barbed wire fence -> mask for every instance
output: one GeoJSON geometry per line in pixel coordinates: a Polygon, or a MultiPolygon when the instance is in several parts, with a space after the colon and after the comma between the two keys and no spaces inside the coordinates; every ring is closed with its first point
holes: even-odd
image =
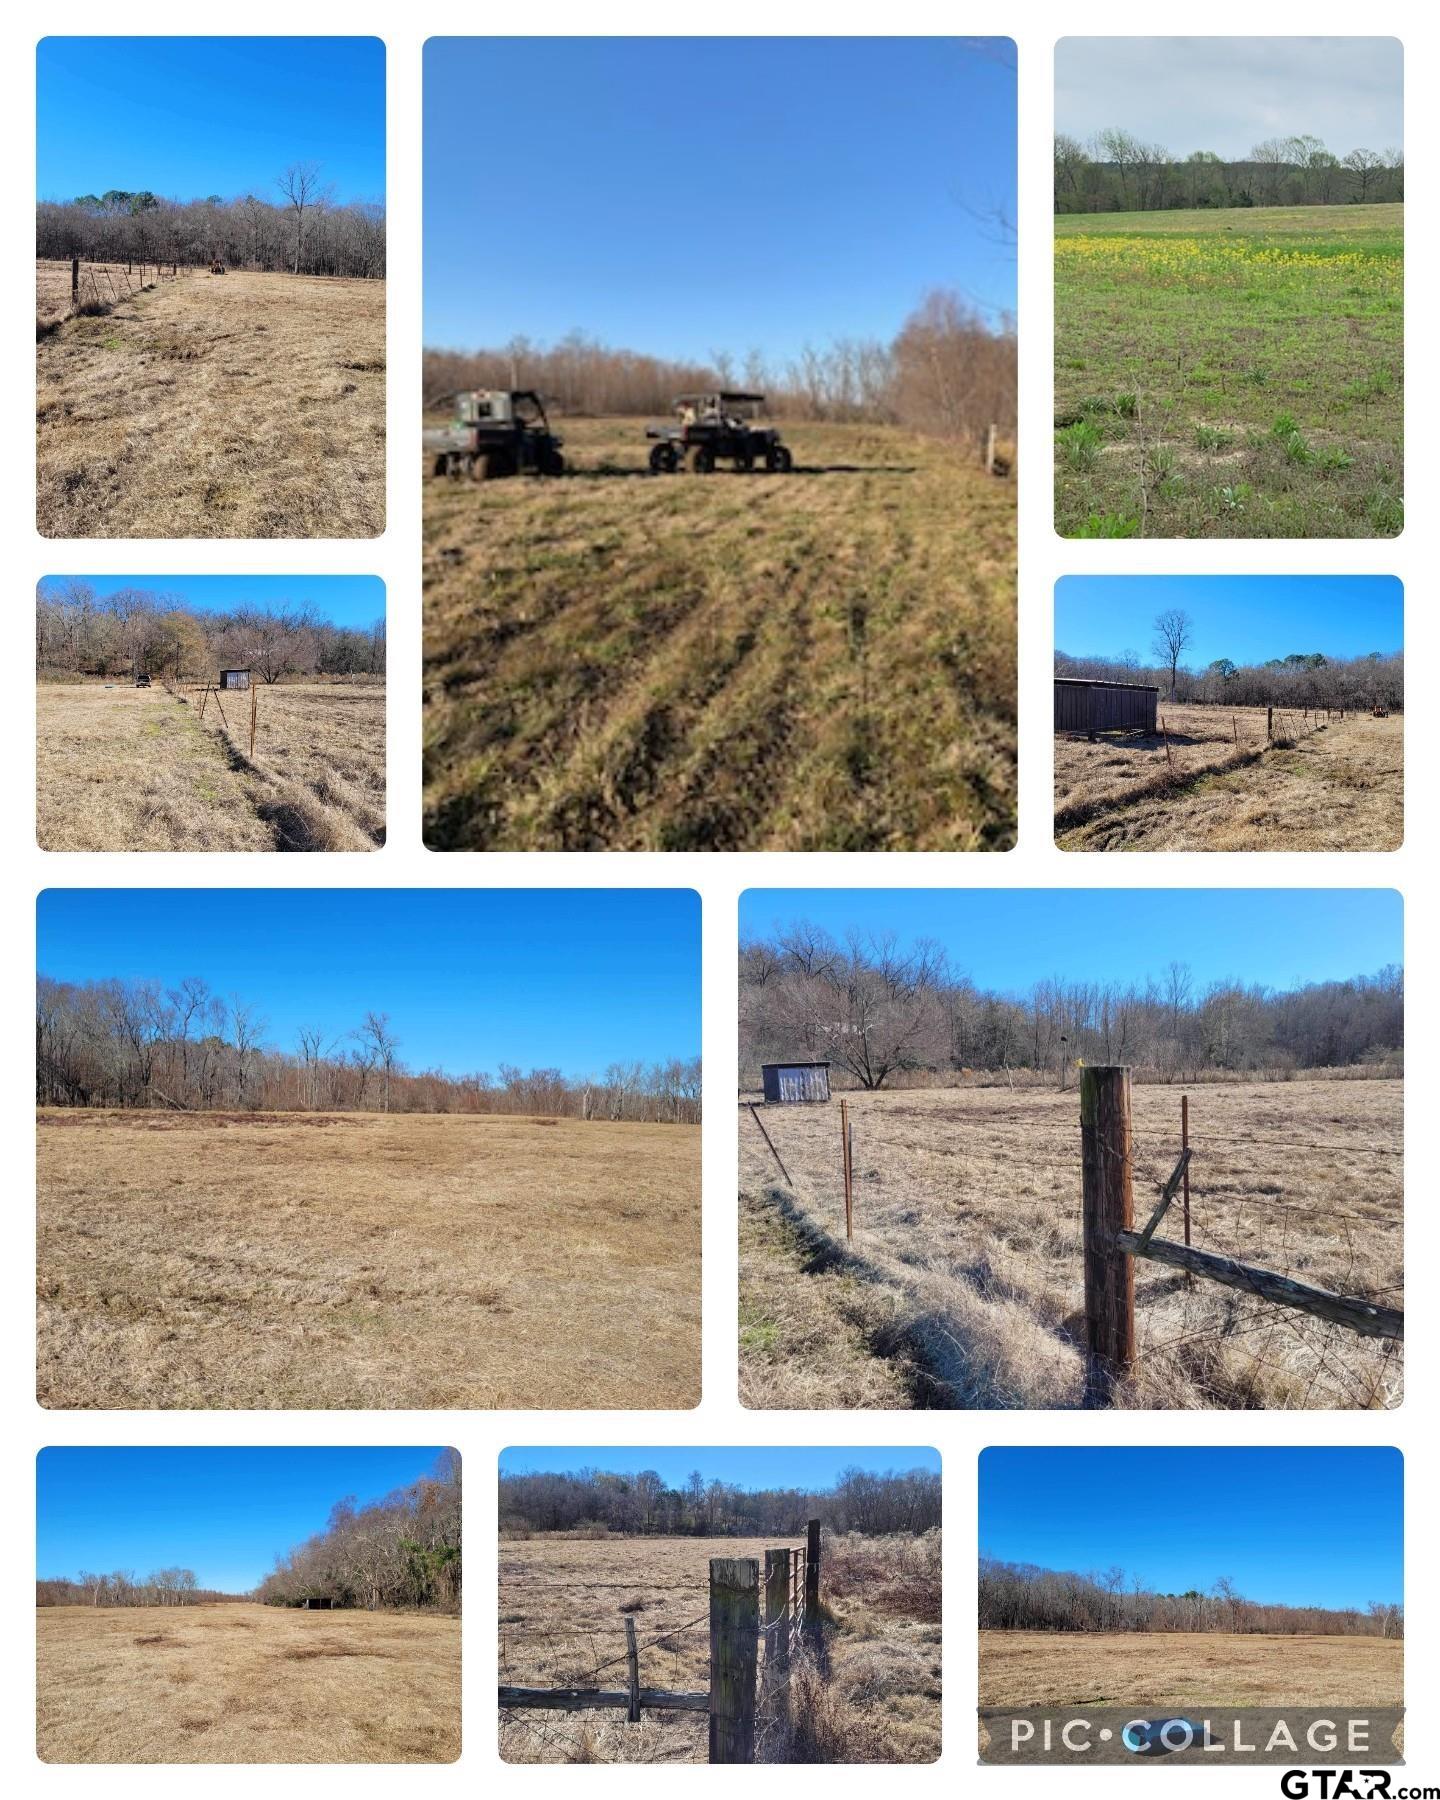
{"type": "MultiPolygon", "coordinates": [[[[1376,1173],[1404,1156],[1400,1146],[1190,1127],[1191,1096],[1182,1092],[1178,1130],[1169,1138],[1151,1116],[1142,1135],[1129,1126],[1129,1070],[1125,1068],[1125,1139],[1104,1152],[1132,1198],[1115,1206],[1098,1234],[1134,1233],[1133,1193],[1163,1195],[1171,1175],[1179,1177],[1141,1246],[1126,1244],[1122,1256],[1140,1266],[1127,1275],[1112,1267],[1130,1324],[1097,1322],[1088,1292],[1084,1319],[1089,1403],[1110,1403],[1119,1377],[1134,1377],[1163,1406],[1167,1390],[1222,1407],[1388,1408],[1399,1404],[1403,1382],[1403,1281],[1399,1276],[1402,1215],[1387,1197],[1370,1211],[1304,1200],[1307,1157],[1340,1162],[1362,1197],[1376,1188],[1376,1173]],[[1275,1163],[1256,1184],[1256,1152],[1275,1163]],[[1154,1234],[1167,1217],[1169,1232],[1183,1230],[1183,1242],[1154,1234]]],[[[1037,1293],[1053,1280],[1055,1257],[1072,1254],[1071,1228],[1086,1266],[1100,1248],[1093,1231],[1087,1245],[1083,1129],[1078,1164],[1072,1124],[1025,1116],[1026,1172],[1054,1180],[1058,1204],[1055,1231],[1019,1237],[1006,1226],[1013,1202],[966,1195],[966,1208],[993,1218],[1008,1254],[1037,1293]]],[[[855,1109],[841,1122],[840,1164],[847,1246],[861,1220],[854,1198],[855,1109]]],[[[887,1150],[914,1156],[917,1145],[883,1135],[884,1113],[863,1120],[863,1144],[872,1157],[887,1150]]],[[[766,1148],[790,1190],[803,1197],[780,1155],[803,1169],[789,1143],[778,1148],[758,1117],[766,1148]]],[[[930,1147],[936,1157],[966,1155],[962,1147],[930,1147]]]]}
{"type": "MultiPolygon", "coordinates": [[[[763,1583],[759,1558],[712,1558],[707,1583],[645,1584],[642,1593],[707,1593],[708,1605],[703,1612],[640,1640],[631,1611],[619,1609],[625,1644],[612,1650],[601,1638],[602,1627],[544,1627],[504,1621],[500,1624],[498,1706],[502,1727],[524,1731],[537,1760],[569,1760],[574,1750],[573,1732],[533,1715],[623,1709],[628,1725],[639,1725],[647,1712],[705,1713],[708,1724],[708,1760],[714,1764],[782,1760],[790,1734],[789,1700],[792,1670],[819,1650],[821,1545],[819,1520],[811,1520],[804,1546],[779,1546],[765,1551],[763,1583]],[[701,1643],[707,1648],[705,1687],[678,1685],[695,1677],[701,1643]],[[533,1679],[542,1669],[551,1680],[542,1686],[533,1679]]],[[[578,1591],[624,1591],[641,1600],[635,1583],[527,1583],[563,1590],[571,1600],[578,1591]]]]}

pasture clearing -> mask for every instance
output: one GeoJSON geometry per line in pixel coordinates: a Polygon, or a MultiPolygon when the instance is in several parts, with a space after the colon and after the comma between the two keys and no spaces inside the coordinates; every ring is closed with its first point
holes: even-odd
{"type": "Polygon", "coordinates": [[[1384,204],[1061,216],[1055,220],[1055,525],[1067,537],[1391,537],[1403,525],[1403,206],[1384,204]]]}
{"type": "MultiPolygon", "coordinates": [[[[501,1684],[526,1686],[625,1685],[625,1618],[636,1624],[642,1686],[701,1693],[709,1687],[708,1578],[711,1557],[757,1558],[785,1540],[736,1537],[619,1537],[602,1532],[501,1537],[499,1572],[499,1663],[501,1684]],[[619,1667],[601,1667],[619,1653],[619,1667]]],[[[791,1672],[792,1711],[801,1719],[795,1736],[759,1721],[757,1761],[933,1762],[940,1751],[941,1653],[939,1534],[922,1538],[825,1536],[822,1563],[823,1653],[815,1660],[796,1655],[791,1672]]],[[[500,1717],[500,1753],[507,1762],[706,1762],[708,1720],[703,1712],[644,1710],[638,1725],[613,1710],[561,1713],[506,1709],[500,1717]]]]}
{"type": "Polygon", "coordinates": [[[42,683],[37,687],[37,841],[41,849],[58,851],[193,850],[272,851],[364,851],[383,844],[385,813],[385,691],[383,685],[314,681],[257,688],[255,756],[249,753],[250,694],[210,695],[202,718],[196,691],[173,694],[158,684],[140,689],[118,682],[42,683]]]}
{"type": "Polygon", "coordinates": [[[372,537],[384,528],[385,407],[385,286],[383,282],[233,271],[220,278],[201,273],[125,295],[102,314],[64,318],[37,340],[37,529],[45,537],[250,538],[372,537]]]}
{"type": "Polygon", "coordinates": [[[986,1630],[979,1633],[979,1705],[987,1708],[1132,1706],[1161,1709],[1267,1707],[1400,1707],[1403,1703],[1403,1640],[1367,1636],[1266,1634],[1006,1631],[986,1630]]]}
{"type": "Polygon", "coordinates": [[[421,1613],[305,1612],[242,1602],[182,1607],[43,1607],[37,1610],[37,1753],[47,1763],[389,1763],[449,1763],[459,1758],[461,1730],[461,1620],[421,1613]]]}
{"type": "Polygon", "coordinates": [[[699,1128],[496,1115],[129,1112],[43,1109],[38,1112],[38,1395],[43,1405],[74,1408],[681,1408],[699,1400],[699,1128]]]}
{"type": "Polygon", "coordinates": [[[1055,838],[1063,850],[1382,851],[1398,849],[1403,839],[1403,714],[1378,718],[1362,713],[1275,708],[1275,742],[1267,743],[1267,708],[1160,704],[1163,732],[1102,735],[1093,744],[1077,734],[1055,738],[1055,838]]]}
{"type": "Polygon", "coordinates": [[[796,473],[649,476],[642,419],[560,421],[570,473],[557,480],[512,479],[484,485],[430,479],[425,493],[426,841],[435,849],[1004,849],[1013,841],[1015,804],[1015,483],[992,478],[954,449],[905,432],[862,426],[784,426],[796,473]]]}
{"type": "MultiPolygon", "coordinates": [[[[848,1094],[854,1130],[854,1243],[845,1244],[838,1106],[764,1107],[760,1113],[790,1176],[785,1182],[743,1102],[739,1114],[741,1193],[740,1363],[742,1402],[756,1408],[894,1407],[1045,1408],[1080,1406],[1085,1392],[1079,1097],[1047,1087],[969,1086],[848,1094]]],[[[1193,1245],[1289,1275],[1306,1284],[1402,1307],[1402,1085],[1399,1080],[1261,1079],[1189,1087],[1193,1245]]],[[[1137,1359],[1133,1377],[1116,1388],[1113,1405],[1146,1408],[1357,1408],[1398,1404],[1404,1355],[1400,1345],[1364,1337],[1154,1262],[1135,1263],[1137,1359]]],[[[1180,1088],[1140,1083],[1133,1088],[1135,1214],[1144,1223],[1180,1153],[1180,1088]]],[[[1159,1236],[1181,1235],[1174,1207],[1159,1236]]]]}

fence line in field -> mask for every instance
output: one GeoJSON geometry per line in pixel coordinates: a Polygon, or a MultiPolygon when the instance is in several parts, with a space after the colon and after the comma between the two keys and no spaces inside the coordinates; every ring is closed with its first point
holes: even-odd
{"type": "Polygon", "coordinates": [[[125,259],[123,269],[120,258],[108,263],[72,257],[70,261],[70,311],[66,316],[74,316],[89,299],[98,307],[107,308],[159,281],[186,278],[194,273],[193,266],[175,260],[125,259]],[[154,269],[153,280],[147,283],[146,269],[154,269]],[[138,274],[138,285],[130,278],[138,274]],[[116,280],[123,277],[123,288],[116,280]],[[100,283],[103,276],[105,285],[103,291],[100,283]]]}
{"type": "MultiPolygon", "coordinates": [[[[708,1612],[640,1644],[632,1616],[624,1615],[625,1648],[592,1665],[591,1678],[624,1664],[627,1677],[625,1688],[498,1685],[498,1706],[502,1713],[624,1709],[628,1724],[639,1724],[645,1710],[704,1712],[708,1715],[708,1761],[721,1764],[755,1762],[758,1721],[761,1737],[784,1721],[792,1659],[817,1642],[821,1623],[821,1541],[819,1520],[810,1520],[804,1548],[785,1546],[765,1550],[762,1576],[759,1558],[714,1557],[710,1560],[708,1612]],[[702,1626],[708,1631],[709,1677],[705,1690],[669,1689],[643,1685],[640,1656],[687,1636],[698,1636],[702,1626]]],[[[590,1640],[593,1654],[593,1630],[526,1633],[526,1638],[560,1641],[590,1640]]],[[[638,1583],[595,1583],[589,1586],[637,1591],[638,1583]]],[[[504,1626],[500,1627],[502,1673],[509,1670],[504,1626]]],[[[546,1743],[553,1741],[527,1719],[521,1721],[546,1743]]],[[[536,1586],[573,1587],[571,1583],[540,1583],[536,1586]]]]}
{"type": "MultiPolygon", "coordinates": [[[[1347,1211],[1262,1196],[1192,1193],[1192,1175],[1203,1148],[1192,1141],[1189,1095],[1182,1092],[1178,1160],[1160,1186],[1159,1202],[1142,1231],[1135,1230],[1133,1187],[1136,1144],[1130,1121],[1130,1069],[1119,1065],[1081,1068],[1081,1180],[1078,1201],[1085,1293],[1085,1406],[1108,1405],[1116,1382],[1131,1373],[1144,1356],[1209,1339],[1227,1342],[1269,1323],[1298,1336],[1315,1365],[1304,1397],[1308,1402],[1323,1374],[1357,1405],[1369,1406],[1388,1395],[1393,1363],[1404,1334],[1403,1310],[1387,1303],[1404,1285],[1367,1286],[1356,1279],[1357,1250],[1353,1225],[1386,1232],[1391,1222],[1347,1211]],[[1138,1338],[1133,1264],[1138,1260],[1173,1269],[1181,1280],[1161,1297],[1183,1293],[1187,1327],[1160,1341],[1138,1338]],[[1307,1248],[1290,1243],[1290,1218],[1322,1218],[1341,1227],[1350,1260],[1337,1289],[1304,1281],[1307,1248]],[[1192,1241],[1193,1226],[1212,1204],[1232,1209],[1232,1238],[1248,1208],[1280,1226],[1279,1241],[1262,1229],[1243,1250],[1197,1247],[1192,1241]],[[1197,1279],[1257,1302],[1252,1317],[1237,1319],[1231,1311],[1195,1330],[1188,1329],[1197,1279]],[[1359,1337],[1384,1344],[1378,1365],[1358,1369],[1346,1360],[1345,1346],[1359,1337]],[[1174,1206],[1182,1222],[1183,1242],[1156,1233],[1174,1206]],[[1317,1319],[1324,1329],[1318,1343],[1302,1335],[1317,1319]]],[[[1327,1155],[1403,1156],[1403,1149],[1380,1145],[1201,1133],[1202,1143],[1281,1148],[1327,1155]]],[[[852,1244],[857,1221],[853,1172],[855,1122],[842,1100],[838,1161],[847,1244],[852,1244]]],[[[1029,1167],[1074,1175],[1074,1161],[1047,1160],[1029,1167]]],[[[1004,1213],[1011,1201],[968,1197],[967,1204],[1004,1213]]],[[[752,1105],[750,1109],[782,1174],[781,1156],[752,1105]]],[[[1252,1393],[1261,1367],[1280,1373],[1257,1353],[1247,1392],[1252,1393]]],[[[1160,1139],[1146,1135],[1152,1159],[1165,1154],[1160,1139]]],[[[1055,1202],[1070,1213],[1077,1201],[1061,1194],[1055,1202]]],[[[912,1148],[877,1137],[879,1147],[912,1148]]]]}

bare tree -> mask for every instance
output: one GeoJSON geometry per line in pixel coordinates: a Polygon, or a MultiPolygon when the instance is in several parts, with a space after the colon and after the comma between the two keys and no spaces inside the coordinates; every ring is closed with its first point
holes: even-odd
{"type": "Polygon", "coordinates": [[[1170,699],[1175,701],[1179,665],[1185,650],[1192,640],[1193,626],[1189,615],[1180,608],[1169,608],[1159,614],[1152,623],[1155,634],[1151,650],[1170,671],[1170,699]]]}
{"type": "Polygon", "coordinates": [[[388,1112],[390,1108],[391,1079],[396,1067],[399,1041],[390,1029],[388,1014],[371,1011],[367,1015],[358,1035],[373,1054],[373,1066],[380,1067],[382,1078],[382,1110],[388,1112]]]}
{"type": "Polygon", "coordinates": [[[294,216],[294,248],[292,273],[299,273],[303,249],[306,212],[317,205],[320,197],[319,166],[312,161],[291,163],[277,180],[277,184],[294,216]]]}

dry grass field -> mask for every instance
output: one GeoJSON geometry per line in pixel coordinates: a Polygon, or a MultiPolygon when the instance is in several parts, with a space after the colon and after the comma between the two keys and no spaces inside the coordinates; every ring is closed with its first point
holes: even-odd
{"type": "Polygon", "coordinates": [[[104,313],[63,319],[37,340],[37,528],[47,538],[373,537],[384,529],[385,283],[233,271],[221,278],[199,273],[124,296],[104,313]]]}
{"type": "Polygon", "coordinates": [[[1066,735],[1055,739],[1055,836],[1062,850],[1298,851],[1385,851],[1399,848],[1403,837],[1403,715],[1319,714],[1276,709],[1276,742],[1267,747],[1265,708],[1162,705],[1159,716],[1167,736],[1146,734],[1104,735],[1096,742],[1066,735]]]}
{"type": "Polygon", "coordinates": [[[49,1763],[193,1764],[450,1763],[459,1757],[461,1734],[461,1620],[425,1614],[293,1611],[243,1602],[180,1608],[42,1607],[37,1612],[37,1751],[49,1763]]]}
{"type": "Polygon", "coordinates": [[[793,475],[648,476],[643,419],[562,421],[569,474],[559,480],[427,481],[425,502],[426,840],[437,849],[968,849],[1009,847],[1015,814],[1015,483],[992,479],[948,447],[897,431],[855,426],[784,426],[797,466],[793,475]]]}
{"type": "Polygon", "coordinates": [[[1400,1707],[1403,1703],[1403,1641],[1374,1637],[1199,1633],[1067,1633],[983,1631],[979,1634],[979,1704],[985,1708],[1136,1706],[1155,1709],[1350,1706],[1400,1707]]]}
{"type": "Polygon", "coordinates": [[[38,1394],[43,1405],[74,1408],[681,1408],[699,1399],[699,1128],[517,1117],[356,1114],[194,1114],[42,1110],[38,1116],[38,1394]]]}
{"type": "MultiPolygon", "coordinates": [[[[708,1690],[708,1569],[711,1556],[757,1558],[782,1539],[617,1537],[558,1534],[500,1540],[500,1682],[517,1686],[624,1686],[625,1616],[635,1619],[642,1686],[700,1692],[708,1690]],[[619,1668],[602,1666],[619,1653],[619,1668]]],[[[940,1755],[941,1654],[939,1537],[919,1539],[826,1538],[821,1601],[829,1613],[823,1666],[798,1661],[791,1676],[800,1726],[792,1735],[764,1712],[757,1723],[758,1761],[930,1762],[940,1755]]],[[[706,1762],[708,1726],[704,1713],[645,1711],[638,1726],[609,1709],[570,1714],[518,1710],[501,1713],[499,1748],[508,1762],[706,1762]]]]}
{"type": "Polygon", "coordinates": [[[383,687],[317,681],[258,689],[255,759],[249,753],[249,697],[241,693],[208,699],[201,718],[196,694],[173,695],[158,685],[144,690],[120,683],[41,684],[37,689],[37,840],[41,849],[63,851],[149,850],[364,851],[383,843],[385,812],[385,692],[383,687]]]}
{"type": "MultiPolygon", "coordinates": [[[[740,1109],[741,1233],[740,1326],[742,1400],[753,1408],[897,1407],[1066,1408],[1082,1402],[1083,1291],[1079,1108],[1074,1090],[972,1086],[853,1095],[855,1242],[845,1247],[837,1106],[764,1108],[761,1115],[794,1184],[786,1187],[746,1108],[740,1109]]],[[[1193,1244],[1292,1276],[1309,1284],[1402,1307],[1402,1092],[1399,1080],[1302,1080],[1203,1085],[1189,1089],[1193,1244]]],[[[1366,1338],[1150,1261],[1136,1263],[1137,1361],[1134,1379],[1116,1389],[1117,1406],[1173,1408],[1371,1408],[1399,1403],[1402,1347],[1366,1338]]],[[[1147,1218],[1179,1154],[1180,1089],[1138,1084],[1133,1090],[1136,1219],[1147,1218]]],[[[1160,1235],[1181,1235],[1177,1207],[1160,1235]]]]}

